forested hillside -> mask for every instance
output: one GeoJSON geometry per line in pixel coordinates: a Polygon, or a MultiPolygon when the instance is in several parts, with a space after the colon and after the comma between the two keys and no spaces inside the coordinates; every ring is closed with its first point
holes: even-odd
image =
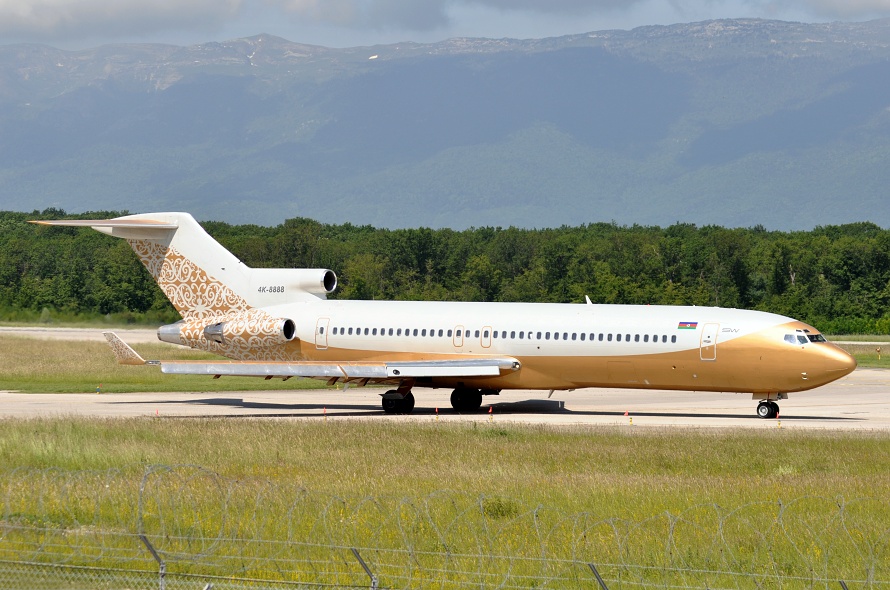
{"type": "MultiPolygon", "coordinates": [[[[323,224],[309,219],[291,219],[275,227],[206,222],[204,228],[251,267],[324,267],[336,271],[341,281],[334,298],[493,301],[583,302],[585,294],[598,303],[719,305],[764,310],[784,314],[806,321],[829,333],[890,333],[890,231],[870,223],[820,227],[808,232],[783,232],[677,224],[666,228],[597,224],[541,230],[478,228],[463,231],[420,229],[390,230],[364,226],[323,224]]],[[[25,220],[64,217],[66,212],[52,209],[34,213],[0,212],[0,320],[54,321],[59,318],[112,316],[116,320],[166,324],[179,318],[125,242],[85,229],[33,226],[25,220]]],[[[122,213],[101,211],[71,217],[104,218],[122,213]]]]}
{"type": "Polygon", "coordinates": [[[367,223],[386,228],[502,226],[544,227],[613,221],[665,226],[678,220],[731,227],[762,225],[771,230],[808,230],[820,225],[868,220],[890,227],[887,188],[890,184],[890,19],[859,23],[806,24],[752,19],[733,19],[588,33],[545,39],[454,39],[432,44],[407,43],[338,49],[310,46],[267,35],[185,47],[146,44],[114,45],[73,52],[36,45],[0,45],[0,209],[21,211],[57,207],[79,212],[92,209],[185,210],[200,218],[273,225],[298,216],[330,223],[367,223]]]}

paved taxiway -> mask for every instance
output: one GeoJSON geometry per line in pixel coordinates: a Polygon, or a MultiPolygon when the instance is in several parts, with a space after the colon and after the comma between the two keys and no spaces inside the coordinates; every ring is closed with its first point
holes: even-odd
{"type": "MultiPolygon", "coordinates": [[[[333,419],[361,417],[405,421],[434,421],[438,407],[440,421],[480,421],[538,423],[561,425],[594,424],[642,427],[656,426],[782,428],[797,429],[803,428],[890,431],[890,369],[859,369],[845,378],[816,390],[794,394],[780,402],[781,414],[779,420],[763,420],[755,416],[756,403],[749,394],[731,394],[609,389],[587,389],[568,392],[555,392],[548,400],[546,391],[504,391],[500,396],[485,397],[481,413],[461,416],[451,409],[448,390],[415,389],[417,406],[410,416],[386,416],[380,407],[379,388],[353,388],[346,390],[305,390],[260,392],[95,394],[24,394],[0,391],[0,417],[72,416],[119,417],[150,416],[168,417],[231,417],[333,419]]],[[[15,333],[34,338],[81,340],[104,340],[100,330],[0,327],[0,333],[15,333]]],[[[158,342],[155,330],[117,330],[125,341],[132,343],[158,342]]]]}
{"type": "Polygon", "coordinates": [[[231,417],[319,419],[366,418],[425,422],[434,421],[439,407],[439,421],[472,421],[515,422],[558,425],[622,425],[630,427],[677,426],[704,428],[730,427],[890,431],[890,371],[881,369],[859,369],[843,379],[813,391],[795,394],[780,402],[781,411],[779,420],[763,420],[754,415],[756,404],[750,395],[607,389],[587,389],[570,392],[555,392],[549,400],[545,391],[507,391],[496,397],[486,397],[480,414],[460,415],[451,409],[448,390],[414,390],[418,405],[410,416],[386,416],[380,408],[379,389],[305,390],[266,392],[86,394],[26,394],[0,391],[0,417],[73,416],[115,417],[156,416],[165,418],[188,417],[231,417]]]}

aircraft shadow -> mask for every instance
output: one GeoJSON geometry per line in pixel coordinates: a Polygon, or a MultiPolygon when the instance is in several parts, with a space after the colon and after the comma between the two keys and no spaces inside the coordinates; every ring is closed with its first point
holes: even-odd
{"type": "MultiPolygon", "coordinates": [[[[307,404],[252,402],[237,398],[200,398],[185,400],[123,401],[109,402],[113,404],[140,404],[157,406],[182,404],[191,405],[220,406],[250,410],[275,410],[286,413],[239,414],[229,417],[324,417],[316,412],[323,407],[328,415],[342,417],[384,414],[382,408],[365,404],[307,404]]],[[[564,400],[538,399],[530,399],[513,402],[497,402],[485,405],[478,411],[467,415],[486,415],[490,406],[494,414],[509,415],[532,414],[560,414],[574,416],[611,416],[619,418],[625,418],[624,412],[616,411],[574,410],[567,408],[564,400]]],[[[752,413],[737,414],[719,413],[698,413],[675,411],[677,412],[631,412],[628,417],[695,418],[764,420],[752,413]]],[[[865,418],[830,416],[800,416],[780,414],[780,419],[802,421],[829,421],[848,422],[863,421],[865,418]]],[[[431,407],[415,407],[412,416],[434,416],[437,412],[450,415],[458,413],[450,407],[439,408],[431,407]]]]}

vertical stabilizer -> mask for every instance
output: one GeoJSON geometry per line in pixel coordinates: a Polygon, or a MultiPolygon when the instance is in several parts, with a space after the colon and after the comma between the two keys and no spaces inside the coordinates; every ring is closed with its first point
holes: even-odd
{"type": "Polygon", "coordinates": [[[185,320],[202,320],[228,316],[256,308],[324,297],[336,287],[336,277],[332,271],[321,269],[251,269],[216,241],[187,213],[168,212],[131,215],[108,220],[80,220],[38,221],[34,223],[49,225],[86,226],[109,235],[127,240],[169,300],[185,320]]]}

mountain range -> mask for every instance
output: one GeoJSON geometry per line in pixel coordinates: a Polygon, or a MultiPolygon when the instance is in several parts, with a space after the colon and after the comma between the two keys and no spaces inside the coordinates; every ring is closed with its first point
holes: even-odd
{"type": "Polygon", "coordinates": [[[858,23],[811,24],[737,19],[600,32],[532,40],[458,38],[432,44],[409,43],[336,49],[301,44],[266,35],[187,47],[145,44],[110,45],[82,51],[65,51],[42,45],[0,45],[0,209],[22,211],[52,207],[69,210],[185,210],[202,219],[274,225],[293,217],[389,227],[553,226],[612,221],[622,224],[669,225],[677,222],[789,230],[861,220],[890,226],[890,19],[858,23]]]}

